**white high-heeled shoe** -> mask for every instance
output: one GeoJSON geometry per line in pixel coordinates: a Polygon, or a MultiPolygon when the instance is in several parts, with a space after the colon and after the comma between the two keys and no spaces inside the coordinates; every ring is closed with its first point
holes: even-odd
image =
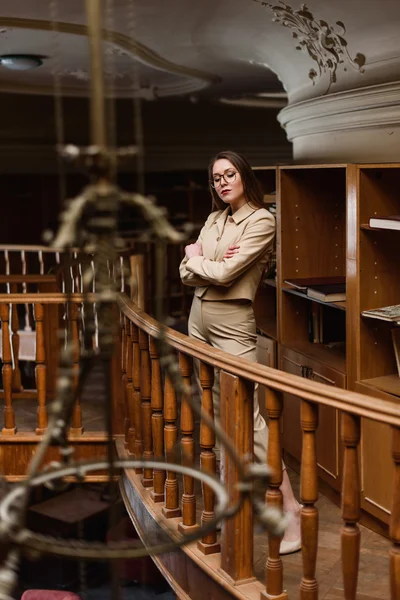
{"type": "Polygon", "coordinates": [[[282,540],[280,544],[280,549],[279,551],[280,555],[285,555],[293,553],[300,551],[302,546],[301,542],[301,538],[292,541],[288,541],[282,540]]]}
{"type": "MultiPolygon", "coordinates": [[[[280,555],[285,555],[293,553],[300,551],[302,547],[301,538],[301,537],[298,538],[292,541],[288,541],[282,540],[280,544],[280,555]]],[[[303,507],[303,504],[299,504],[300,511],[303,507]]]]}

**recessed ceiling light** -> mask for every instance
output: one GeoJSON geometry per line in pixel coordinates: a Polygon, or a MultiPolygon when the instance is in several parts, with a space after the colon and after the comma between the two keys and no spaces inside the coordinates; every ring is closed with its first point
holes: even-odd
{"type": "Polygon", "coordinates": [[[20,55],[17,54],[13,55],[6,55],[0,56],[0,62],[1,66],[11,70],[20,71],[30,70],[38,67],[42,65],[43,61],[41,56],[31,55],[20,55]]]}

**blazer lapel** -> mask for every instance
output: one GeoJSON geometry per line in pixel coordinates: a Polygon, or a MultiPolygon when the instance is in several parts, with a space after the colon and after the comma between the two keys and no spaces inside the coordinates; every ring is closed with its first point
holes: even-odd
{"type": "MultiPolygon", "coordinates": [[[[224,227],[225,222],[227,218],[230,209],[229,205],[220,215],[215,222],[216,224],[218,233],[217,237],[220,238],[222,235],[224,227]]],[[[217,241],[219,241],[218,238],[217,241]]]]}

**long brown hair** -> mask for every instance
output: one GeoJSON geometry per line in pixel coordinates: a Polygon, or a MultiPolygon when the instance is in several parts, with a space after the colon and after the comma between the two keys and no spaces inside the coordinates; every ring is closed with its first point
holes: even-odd
{"type": "Polygon", "coordinates": [[[240,174],[243,186],[246,202],[251,203],[259,208],[263,208],[263,193],[260,185],[251,167],[246,158],[235,152],[229,150],[220,152],[213,158],[209,165],[208,171],[210,186],[210,190],[212,197],[212,206],[213,210],[218,210],[225,209],[227,206],[218,195],[217,191],[210,185],[213,177],[213,167],[216,161],[222,159],[228,160],[238,172],[240,174]]]}

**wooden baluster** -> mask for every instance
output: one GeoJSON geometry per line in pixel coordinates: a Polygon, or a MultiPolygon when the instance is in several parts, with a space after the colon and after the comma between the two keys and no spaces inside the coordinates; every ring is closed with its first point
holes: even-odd
{"type": "MultiPolygon", "coordinates": [[[[270,388],[266,388],[266,407],[269,420],[269,435],[267,457],[267,463],[273,471],[270,479],[266,497],[268,506],[273,506],[282,511],[283,503],[282,493],[280,488],[282,483],[282,452],[280,424],[280,419],[282,414],[283,404],[282,394],[270,388]]],[[[261,597],[266,599],[275,598],[282,600],[287,600],[287,594],[283,589],[283,565],[279,553],[282,536],[270,536],[268,540],[269,550],[266,566],[266,592],[261,593],[261,597]]]]}
{"type": "Polygon", "coordinates": [[[301,473],[301,498],[303,505],[301,516],[302,555],[303,565],[303,575],[300,587],[300,600],[318,600],[318,584],[315,576],[318,544],[318,509],[314,506],[318,499],[318,488],[316,442],[316,431],[318,424],[318,404],[302,400],[301,405],[301,423],[303,435],[302,444],[301,473]]]}
{"type": "MultiPolygon", "coordinates": [[[[246,454],[249,458],[253,456],[253,400],[254,388],[253,384],[221,370],[220,380],[221,424],[231,440],[238,454],[242,459],[246,454]]],[[[254,580],[253,571],[253,512],[250,499],[246,497],[241,508],[236,515],[224,523],[221,544],[221,568],[227,575],[230,581],[236,583],[242,583],[254,580]]],[[[237,486],[239,479],[238,471],[230,456],[225,451],[221,456],[223,462],[225,485],[228,491],[231,502],[236,503],[239,497],[237,486]]]]}
{"type": "Polygon", "coordinates": [[[349,413],[342,412],[342,438],[344,445],[344,455],[342,497],[342,517],[344,524],[341,533],[341,544],[344,596],[348,600],[355,600],[357,587],[360,549],[360,531],[358,525],[360,517],[360,494],[361,490],[358,457],[358,447],[360,440],[360,418],[349,413]]]}
{"type": "MultiPolygon", "coordinates": [[[[193,466],[195,461],[194,426],[194,419],[193,410],[190,405],[187,397],[183,395],[181,407],[181,427],[182,437],[181,442],[182,460],[182,464],[188,466],[193,466]]],[[[193,477],[184,475],[183,482],[184,492],[182,496],[182,513],[183,519],[177,528],[183,533],[189,533],[200,527],[196,522],[196,498],[194,492],[194,482],[193,477]]],[[[184,382],[190,390],[191,388],[191,377],[193,369],[192,358],[180,352],[179,359],[180,372],[184,382]]]]}
{"type": "MultiPolygon", "coordinates": [[[[21,392],[23,389],[21,382],[21,374],[19,366],[19,358],[20,340],[18,330],[19,332],[18,308],[18,304],[11,304],[11,325],[12,335],[11,342],[12,346],[13,364],[12,390],[16,392],[21,392]]],[[[18,288],[17,284],[10,284],[10,293],[18,293],[18,288]]]]}
{"type": "MultiPolygon", "coordinates": [[[[165,425],[164,429],[165,449],[166,458],[168,462],[173,462],[175,457],[175,452],[178,436],[177,420],[178,416],[176,392],[168,375],[167,374],[165,379],[164,402],[164,417],[165,425]]],[[[175,472],[168,471],[165,486],[165,505],[162,510],[163,514],[168,518],[180,517],[182,513],[179,504],[179,489],[177,477],[175,472]]]]}
{"type": "MultiPolygon", "coordinates": [[[[72,368],[73,372],[73,386],[74,394],[78,386],[80,366],[79,364],[80,354],[79,332],[78,323],[78,316],[79,312],[77,303],[72,302],[68,302],[67,307],[67,313],[69,325],[69,339],[73,346],[73,364],[72,368]]],[[[83,434],[81,406],[80,403],[80,398],[76,397],[74,405],[70,430],[70,435],[79,436],[83,434]]]]}
{"type": "MultiPolygon", "coordinates": [[[[215,433],[201,420],[200,431],[200,439],[201,453],[200,458],[201,470],[215,476],[216,470],[216,458],[214,450],[215,442],[215,433]]],[[[214,379],[214,368],[202,362],[200,364],[200,382],[202,390],[202,411],[214,421],[214,415],[212,390],[214,379]]],[[[203,484],[204,509],[202,513],[201,521],[202,527],[215,518],[215,495],[208,486],[203,484]]],[[[215,530],[210,533],[202,537],[201,541],[198,541],[197,545],[200,551],[207,555],[213,553],[220,552],[220,544],[217,540],[217,534],[215,530]]]]}
{"type": "MultiPolygon", "coordinates": [[[[128,414],[127,384],[127,374],[126,370],[127,356],[127,344],[126,321],[125,317],[121,311],[120,316],[121,342],[121,383],[123,398],[124,396],[127,409],[126,413],[128,414]]],[[[125,446],[128,447],[128,436],[129,424],[126,418],[125,423],[125,446]]]]}
{"type": "Polygon", "coordinates": [[[38,425],[36,429],[36,434],[43,435],[47,427],[48,418],[47,415],[46,399],[47,379],[47,368],[45,362],[46,358],[45,353],[44,326],[43,327],[44,311],[43,303],[34,303],[34,317],[36,324],[36,360],[35,375],[38,398],[38,406],[37,410],[38,420],[38,425]]]}
{"type": "MultiPolygon", "coordinates": [[[[132,323],[131,326],[131,337],[133,345],[133,424],[135,433],[134,450],[134,456],[136,460],[142,459],[143,449],[142,424],[141,411],[141,394],[140,390],[141,382],[141,361],[139,341],[139,331],[137,326],[132,323]]],[[[138,468],[134,470],[138,474],[142,474],[144,469],[138,468]]]]}
{"type": "Polygon", "coordinates": [[[392,427],[392,453],[394,464],[394,474],[393,497],[393,501],[390,520],[390,537],[393,543],[390,553],[390,576],[391,600],[400,600],[400,429],[396,427],[392,427]]]}
{"type": "MultiPolygon", "coordinates": [[[[25,325],[24,330],[29,332],[32,331],[31,323],[30,322],[30,318],[29,305],[25,303],[25,325]]],[[[21,271],[23,275],[27,274],[27,263],[26,258],[25,251],[21,251],[21,265],[22,271],[21,271]]],[[[27,286],[26,282],[22,282],[22,293],[27,293],[27,286]]]]}
{"type": "MultiPolygon", "coordinates": [[[[152,362],[151,396],[152,418],[152,430],[155,460],[162,459],[164,454],[164,442],[163,431],[164,427],[163,404],[162,377],[157,344],[155,338],[150,338],[150,354],[152,362]]],[[[155,469],[153,473],[154,486],[151,495],[155,502],[164,502],[164,496],[165,470],[155,469]]]]}
{"type": "MultiPolygon", "coordinates": [[[[139,342],[141,354],[140,365],[140,380],[141,402],[142,429],[144,446],[143,459],[150,460],[154,459],[152,436],[151,407],[151,370],[149,350],[149,342],[147,333],[139,329],[139,342]]],[[[153,470],[150,468],[144,468],[143,472],[142,483],[143,487],[153,487],[153,470]]]]}
{"type": "Polygon", "coordinates": [[[125,321],[126,356],[126,366],[125,409],[126,416],[125,421],[125,433],[126,445],[130,454],[134,454],[134,442],[135,438],[134,421],[133,398],[133,345],[131,333],[131,323],[126,316],[125,321]]]}
{"type": "Polygon", "coordinates": [[[119,260],[119,276],[120,280],[118,292],[119,290],[121,293],[125,293],[125,269],[127,268],[125,265],[124,257],[120,255],[119,260]]]}
{"type": "Polygon", "coordinates": [[[9,321],[9,315],[10,309],[9,304],[1,303],[0,306],[0,314],[2,325],[2,359],[3,365],[2,370],[2,374],[4,393],[4,426],[2,433],[6,435],[11,435],[15,434],[17,430],[15,424],[15,416],[12,404],[12,356],[10,340],[9,321]]]}
{"type": "Polygon", "coordinates": [[[5,270],[5,273],[6,275],[10,275],[10,266],[9,253],[7,249],[5,250],[4,251],[5,270]]]}
{"type": "Polygon", "coordinates": [[[44,275],[44,268],[43,253],[42,251],[38,251],[39,270],[39,274],[42,275],[44,275]]]}

